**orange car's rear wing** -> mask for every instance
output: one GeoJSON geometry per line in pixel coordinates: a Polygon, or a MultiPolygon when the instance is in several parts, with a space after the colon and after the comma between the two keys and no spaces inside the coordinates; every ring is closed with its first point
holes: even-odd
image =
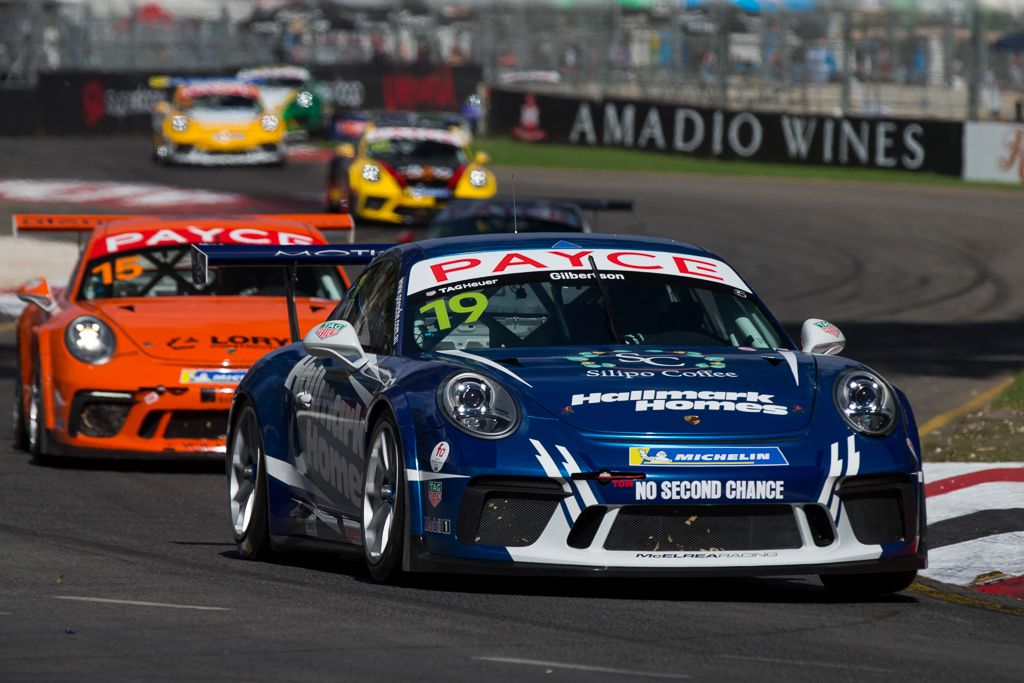
{"type": "MultiPolygon", "coordinates": [[[[177,219],[183,217],[172,214],[127,215],[119,214],[13,214],[12,219],[12,228],[15,238],[21,232],[89,232],[102,224],[117,220],[142,219],[177,219]]],[[[349,230],[348,241],[354,243],[355,224],[350,214],[246,214],[245,215],[201,216],[207,220],[220,218],[241,219],[249,218],[275,220],[302,223],[322,231],[349,230]]]]}

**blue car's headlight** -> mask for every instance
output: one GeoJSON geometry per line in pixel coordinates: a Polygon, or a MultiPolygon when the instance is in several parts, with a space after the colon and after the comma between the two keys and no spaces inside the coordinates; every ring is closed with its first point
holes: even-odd
{"type": "Polygon", "coordinates": [[[446,416],[456,427],[474,436],[491,439],[501,438],[511,433],[518,425],[520,417],[518,406],[507,390],[497,383],[479,374],[464,371],[453,376],[440,388],[439,401],[446,416]]]}
{"type": "Polygon", "coordinates": [[[835,386],[835,400],[837,409],[847,423],[857,431],[872,436],[878,436],[890,433],[896,422],[897,411],[893,393],[885,381],[875,374],[866,370],[853,370],[842,374],[837,380],[835,386]]]}
{"type": "Polygon", "coordinates": [[[93,364],[100,364],[106,362],[113,355],[116,345],[114,333],[103,321],[91,316],[80,316],[72,321],[66,330],[65,335],[66,346],[73,357],[83,362],[93,364]]]}

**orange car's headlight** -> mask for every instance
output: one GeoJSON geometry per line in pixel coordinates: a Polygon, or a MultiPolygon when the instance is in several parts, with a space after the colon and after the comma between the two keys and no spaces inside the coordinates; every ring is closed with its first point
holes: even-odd
{"type": "Polygon", "coordinates": [[[74,319],[68,326],[65,333],[65,343],[72,356],[83,362],[91,364],[103,364],[111,358],[116,348],[116,341],[114,333],[108,325],[99,319],[92,316],[81,316],[74,319]]]}

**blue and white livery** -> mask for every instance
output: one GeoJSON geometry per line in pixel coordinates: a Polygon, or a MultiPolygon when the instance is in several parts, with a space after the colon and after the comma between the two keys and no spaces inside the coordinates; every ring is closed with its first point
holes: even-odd
{"type": "MultiPolygon", "coordinates": [[[[863,594],[903,590],[925,564],[923,488],[917,429],[906,397],[868,367],[838,356],[846,341],[837,326],[817,318],[805,322],[799,348],[738,273],[712,252],[668,240],[598,235],[530,234],[443,239],[363,252],[375,257],[335,311],[302,340],[262,357],[239,385],[231,415],[228,456],[231,520],[242,555],[259,558],[288,547],[361,552],[374,578],[387,581],[401,571],[600,575],[729,575],[818,574],[830,590],[863,594]]],[[[196,274],[221,265],[300,267],[307,263],[358,261],[350,247],[198,247],[196,274]]]]}

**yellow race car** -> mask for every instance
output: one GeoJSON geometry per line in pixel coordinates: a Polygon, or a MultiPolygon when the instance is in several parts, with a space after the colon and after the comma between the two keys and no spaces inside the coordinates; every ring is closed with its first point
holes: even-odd
{"type": "Polygon", "coordinates": [[[264,109],[260,101],[258,89],[254,85],[228,80],[182,80],[169,84],[174,88],[170,101],[158,104],[153,115],[153,159],[159,163],[210,165],[264,164],[284,165],[286,152],[284,141],[285,127],[279,116],[264,109]]]}
{"type": "Polygon", "coordinates": [[[497,193],[497,182],[493,173],[484,166],[490,158],[480,151],[472,158],[464,136],[453,131],[416,127],[382,127],[369,129],[362,137],[357,149],[348,144],[339,145],[329,170],[327,200],[328,208],[335,211],[350,211],[354,216],[369,221],[399,224],[425,224],[452,199],[489,199],[497,193]]]}

